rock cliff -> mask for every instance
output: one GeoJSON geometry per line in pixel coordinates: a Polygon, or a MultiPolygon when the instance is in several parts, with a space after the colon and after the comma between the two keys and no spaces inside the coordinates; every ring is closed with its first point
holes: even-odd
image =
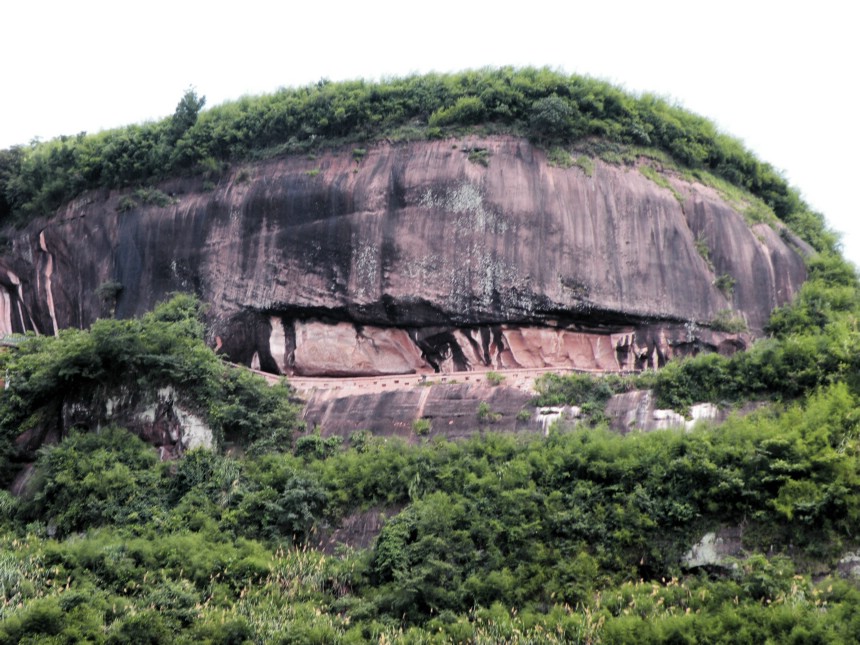
{"type": "Polygon", "coordinates": [[[234,168],[214,184],[199,178],[174,179],[157,186],[170,202],[160,206],[131,191],[90,192],[22,231],[7,231],[9,246],[0,259],[0,331],[34,330],[45,335],[65,327],[86,327],[101,315],[139,316],[172,291],[193,291],[209,304],[211,342],[231,359],[271,372],[301,375],[372,375],[511,368],[566,367],[612,370],[659,366],[672,357],[706,349],[730,352],[743,347],[763,328],[772,309],[790,300],[806,276],[798,240],[765,224],[750,225],[716,190],[665,172],[659,185],[636,165],[611,165],[594,158],[592,171],[551,166],[544,151],[517,137],[470,137],[454,140],[378,144],[365,150],[339,149],[308,157],[274,159],[234,168]],[[726,333],[712,322],[729,313],[746,324],[747,333],[726,333]]]}

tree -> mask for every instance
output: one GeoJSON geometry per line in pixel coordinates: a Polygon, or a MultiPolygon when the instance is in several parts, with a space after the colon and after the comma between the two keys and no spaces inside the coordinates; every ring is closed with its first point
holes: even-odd
{"type": "Polygon", "coordinates": [[[535,101],[530,111],[529,127],[533,138],[541,143],[562,142],[575,138],[579,133],[581,116],[576,108],[567,100],[555,94],[535,101]]]}
{"type": "Polygon", "coordinates": [[[177,105],[169,127],[169,137],[171,143],[175,143],[196,123],[199,113],[204,106],[206,100],[205,96],[198,96],[194,88],[190,86],[185,92],[177,105]]]}

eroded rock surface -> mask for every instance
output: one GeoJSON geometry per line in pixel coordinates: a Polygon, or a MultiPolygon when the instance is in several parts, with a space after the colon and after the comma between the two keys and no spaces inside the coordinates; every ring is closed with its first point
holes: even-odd
{"type": "Polygon", "coordinates": [[[513,136],[452,140],[374,145],[358,163],[348,148],[322,153],[317,158],[289,157],[235,168],[208,191],[201,178],[175,179],[158,187],[174,198],[169,206],[144,205],[119,213],[119,202],[129,191],[93,192],[74,201],[52,217],[34,221],[25,231],[7,231],[12,246],[0,259],[0,328],[4,331],[34,330],[44,334],[65,327],[86,327],[100,315],[139,316],[172,291],[193,291],[210,305],[211,341],[232,360],[276,373],[323,375],[411,373],[538,366],[628,369],[661,365],[670,358],[706,349],[727,352],[742,348],[762,329],[773,307],[789,301],[807,275],[796,242],[763,224],[752,226],[711,188],[671,178],[676,194],[645,177],[637,168],[594,161],[594,174],[550,166],[543,151],[513,136]],[[750,334],[715,332],[708,326],[726,310],[746,323],[750,334]],[[488,166],[470,162],[465,150],[486,149],[488,166]],[[721,275],[734,279],[734,289],[719,289],[721,275]],[[108,282],[119,288],[99,291],[108,282]]]}
{"type": "Polygon", "coordinates": [[[57,444],[72,430],[97,431],[104,426],[115,425],[126,428],[155,447],[162,459],[173,459],[181,456],[188,450],[200,447],[213,448],[215,444],[213,432],[204,419],[189,409],[173,387],[165,387],[151,393],[127,387],[105,388],[88,394],[86,399],[65,401],[63,405],[57,422],[38,424],[18,437],[15,442],[25,455],[35,456],[36,450],[44,444],[57,444]]]}
{"type": "Polygon", "coordinates": [[[397,389],[388,392],[346,395],[337,390],[322,390],[308,394],[304,412],[304,419],[310,428],[318,426],[323,436],[338,435],[348,439],[355,432],[364,430],[378,436],[398,436],[410,441],[419,441],[423,437],[440,435],[450,439],[464,438],[482,431],[504,432],[539,431],[543,426],[529,409],[532,395],[517,388],[477,384],[455,383],[443,385],[419,386],[397,389]],[[429,429],[420,435],[415,429],[414,422],[420,419],[429,420],[429,429]],[[526,408],[527,414],[520,414],[526,408]]]}

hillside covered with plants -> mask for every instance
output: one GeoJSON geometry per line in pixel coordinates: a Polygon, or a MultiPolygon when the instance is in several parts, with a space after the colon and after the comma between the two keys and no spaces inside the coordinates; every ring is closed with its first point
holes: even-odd
{"type": "MultiPolygon", "coordinates": [[[[484,434],[463,442],[427,441],[415,446],[358,432],[345,447],[301,426],[286,392],[223,366],[198,335],[197,310],[182,296],[140,321],[102,321],[89,332],[64,333],[55,339],[32,338],[3,358],[11,384],[0,399],[7,482],[18,468],[13,439],[30,418],[47,412],[72,391],[127,374],[158,383],[198,374],[188,389],[230,441],[231,451],[196,449],[177,462],[159,462],[152,448],[122,428],[76,433],[38,453],[35,472],[21,498],[1,493],[3,555],[0,564],[0,643],[51,637],[56,642],[491,642],[764,642],[856,642],[860,618],[860,589],[832,575],[838,560],[855,545],[859,510],[858,391],[851,379],[838,376],[807,384],[794,397],[719,426],[617,436],[597,420],[593,427],[557,428],[546,438],[484,434]],[[742,526],[746,556],[718,567],[683,568],[682,556],[705,532],[722,526],[742,526]],[[380,510],[390,518],[370,548],[335,548],[330,535],[345,520],[380,510]],[[127,345],[129,327],[143,343],[127,345]]],[[[714,366],[693,360],[646,377],[666,397],[680,397],[714,366]]],[[[581,404],[604,385],[573,381],[553,394],[581,404]]],[[[856,301],[850,313],[826,314],[837,327],[858,314],[856,301]]],[[[805,316],[803,302],[785,315],[805,316]]],[[[805,368],[821,369],[812,355],[805,368]]]]}
{"type": "Polygon", "coordinates": [[[651,97],[631,97],[603,83],[544,70],[503,69],[365,83],[326,83],[202,110],[202,100],[189,93],[167,121],[0,152],[0,212],[7,222],[37,218],[85,189],[150,185],[167,174],[220,172],[221,164],[384,138],[438,137],[468,128],[520,134],[570,154],[578,144],[620,155],[629,146],[659,147],[681,167],[715,174],[760,197],[818,252],[808,258],[809,279],[794,302],[773,312],[766,338],[733,357],[703,355],[630,378],[548,377],[539,384],[535,405],[572,404],[589,410],[587,423],[555,426],[546,437],[479,433],[464,442],[418,439],[415,445],[358,431],[342,443],[304,426],[288,383],[275,387],[223,363],[205,344],[201,304],[181,294],[139,320],[99,320],[90,330],[66,330],[54,338],[29,336],[0,357],[7,387],[0,394],[0,479],[7,485],[32,461],[34,470],[20,496],[0,491],[0,642],[406,643],[763,643],[855,643],[860,633],[860,586],[836,571],[860,545],[860,360],[860,286],[854,269],[840,257],[836,239],[778,174],[704,120],[651,97]],[[178,461],[160,462],[153,448],[119,426],[74,433],[29,455],[17,441],[22,433],[56,416],[63,405],[111,384],[150,389],[172,384],[215,431],[217,448],[194,450],[178,461]],[[600,408],[613,392],[650,387],[662,405],[685,413],[695,401],[740,407],[756,401],[759,409],[721,424],[620,436],[610,431],[600,408]],[[684,555],[705,533],[722,528],[738,530],[744,550],[734,558],[702,567],[684,565],[684,555]],[[361,541],[361,525],[380,514],[386,518],[376,539],[361,541]]]}

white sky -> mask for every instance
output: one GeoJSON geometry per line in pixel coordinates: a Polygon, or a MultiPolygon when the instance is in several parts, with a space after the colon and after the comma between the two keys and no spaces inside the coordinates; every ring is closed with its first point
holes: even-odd
{"type": "Polygon", "coordinates": [[[303,85],[319,80],[368,79],[433,71],[446,72],[486,66],[545,66],[604,79],[633,92],[654,92],[715,121],[722,130],[740,139],[762,159],[779,168],[813,208],[824,213],[831,227],[843,233],[844,255],[860,265],[860,220],[854,217],[854,159],[860,150],[856,81],[860,54],[857,11],[849,1],[777,2],[766,0],[703,2],[656,0],[490,2],[469,0],[328,2],[152,0],[142,3],[96,0],[24,0],[0,6],[0,148],[82,131],[89,132],[168,116],[189,84],[194,86],[210,106],[248,94],[270,93],[280,87],[303,85]]]}

